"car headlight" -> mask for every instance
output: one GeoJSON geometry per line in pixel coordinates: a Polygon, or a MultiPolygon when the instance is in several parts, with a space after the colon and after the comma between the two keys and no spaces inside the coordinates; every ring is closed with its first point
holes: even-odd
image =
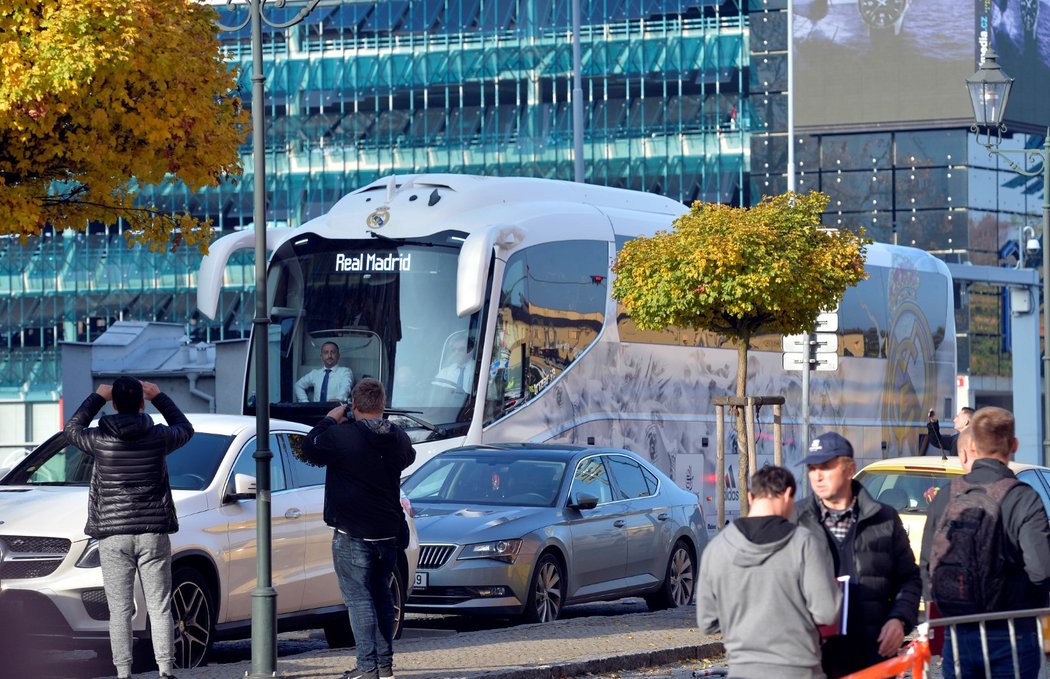
{"type": "Polygon", "coordinates": [[[75,565],[79,568],[96,568],[100,567],[99,541],[96,539],[90,539],[86,548],[81,556],[75,565]]]}
{"type": "Polygon", "coordinates": [[[493,559],[510,563],[514,562],[520,549],[522,542],[520,538],[510,540],[500,540],[466,545],[457,559],[493,559]]]}

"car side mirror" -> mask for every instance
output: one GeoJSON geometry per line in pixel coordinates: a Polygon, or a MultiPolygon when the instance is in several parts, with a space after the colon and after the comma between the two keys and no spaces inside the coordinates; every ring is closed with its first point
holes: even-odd
{"type": "Polygon", "coordinates": [[[234,501],[242,499],[250,499],[255,497],[257,493],[257,484],[256,477],[245,474],[238,473],[234,475],[232,492],[229,492],[226,499],[234,501]]]}
{"type": "Polygon", "coordinates": [[[598,498],[583,492],[579,492],[572,498],[570,500],[568,507],[579,510],[587,510],[594,509],[598,503],[598,498]]]}

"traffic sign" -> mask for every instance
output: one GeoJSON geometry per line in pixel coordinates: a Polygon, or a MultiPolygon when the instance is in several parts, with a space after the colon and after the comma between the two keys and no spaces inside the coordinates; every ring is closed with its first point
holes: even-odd
{"type": "Polygon", "coordinates": [[[837,334],[831,333],[816,333],[811,340],[809,336],[804,334],[785,336],[782,339],[782,350],[786,352],[804,352],[807,345],[812,346],[817,353],[825,352],[832,353],[837,353],[838,349],[838,338],[837,334]],[[807,343],[811,341],[812,345],[807,343]]]}
{"type": "Polygon", "coordinates": [[[814,345],[818,355],[825,353],[836,354],[838,350],[838,335],[830,332],[819,332],[815,334],[814,345]]]}
{"type": "MultiPolygon", "coordinates": [[[[818,371],[833,371],[837,370],[838,364],[838,354],[816,354],[811,360],[811,369],[818,371]]],[[[794,370],[803,370],[806,364],[803,352],[785,352],[783,355],[783,368],[785,371],[794,370]]]]}
{"type": "Polygon", "coordinates": [[[783,361],[783,370],[802,370],[808,365],[810,369],[821,371],[835,371],[838,366],[838,314],[837,309],[819,314],[817,319],[814,333],[791,335],[782,337],[783,361]]]}
{"type": "Polygon", "coordinates": [[[830,312],[825,312],[818,315],[816,323],[815,331],[819,333],[827,332],[828,333],[833,333],[838,331],[838,319],[837,308],[830,312]]]}

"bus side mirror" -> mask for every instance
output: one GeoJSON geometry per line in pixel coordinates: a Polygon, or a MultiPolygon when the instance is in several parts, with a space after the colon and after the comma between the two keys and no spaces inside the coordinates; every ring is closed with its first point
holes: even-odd
{"type": "Polygon", "coordinates": [[[525,236],[524,230],[517,226],[509,225],[492,225],[470,235],[464,241],[459,257],[457,275],[456,311],[458,316],[462,318],[479,311],[484,303],[489,271],[494,247],[503,250],[511,249],[522,242],[525,236]]]}

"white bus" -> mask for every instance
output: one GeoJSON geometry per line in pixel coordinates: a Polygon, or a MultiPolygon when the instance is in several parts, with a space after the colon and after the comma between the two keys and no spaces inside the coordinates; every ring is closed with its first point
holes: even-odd
{"type": "MultiPolygon", "coordinates": [[[[668,228],[686,206],[648,193],[544,179],[421,174],[385,178],[343,197],[327,214],[294,229],[270,229],[268,278],[270,395],[272,416],[313,424],[333,405],[296,400],[295,382],[320,364],[321,345],[333,341],[356,379],[371,375],[386,384],[391,415],[406,427],[417,448],[417,466],[436,453],[460,444],[505,441],[554,442],[618,446],[639,452],[704,500],[708,522],[714,524],[715,415],[711,397],[733,394],[737,353],[715,334],[682,329],[640,331],[610,294],[610,267],[624,242],[668,228]]],[[[956,357],[952,283],[944,264],[924,251],[875,243],[867,249],[867,280],[847,291],[839,310],[839,368],[811,374],[810,423],[813,435],[832,428],[853,441],[859,463],[916,453],[929,409],[952,413],[956,357]]],[[[784,460],[800,472],[801,373],[783,371],[780,336],[756,337],[747,367],[749,394],[785,396],[784,460]]],[[[199,273],[199,308],[213,317],[229,253],[254,244],[254,234],[246,230],[216,240],[199,273]]],[[[758,420],[759,465],[772,461],[772,412],[762,411],[758,420]]],[[[249,359],[242,412],[255,413],[255,372],[249,359]]],[[[727,452],[727,501],[735,500],[736,476],[731,447],[727,452]]]]}

